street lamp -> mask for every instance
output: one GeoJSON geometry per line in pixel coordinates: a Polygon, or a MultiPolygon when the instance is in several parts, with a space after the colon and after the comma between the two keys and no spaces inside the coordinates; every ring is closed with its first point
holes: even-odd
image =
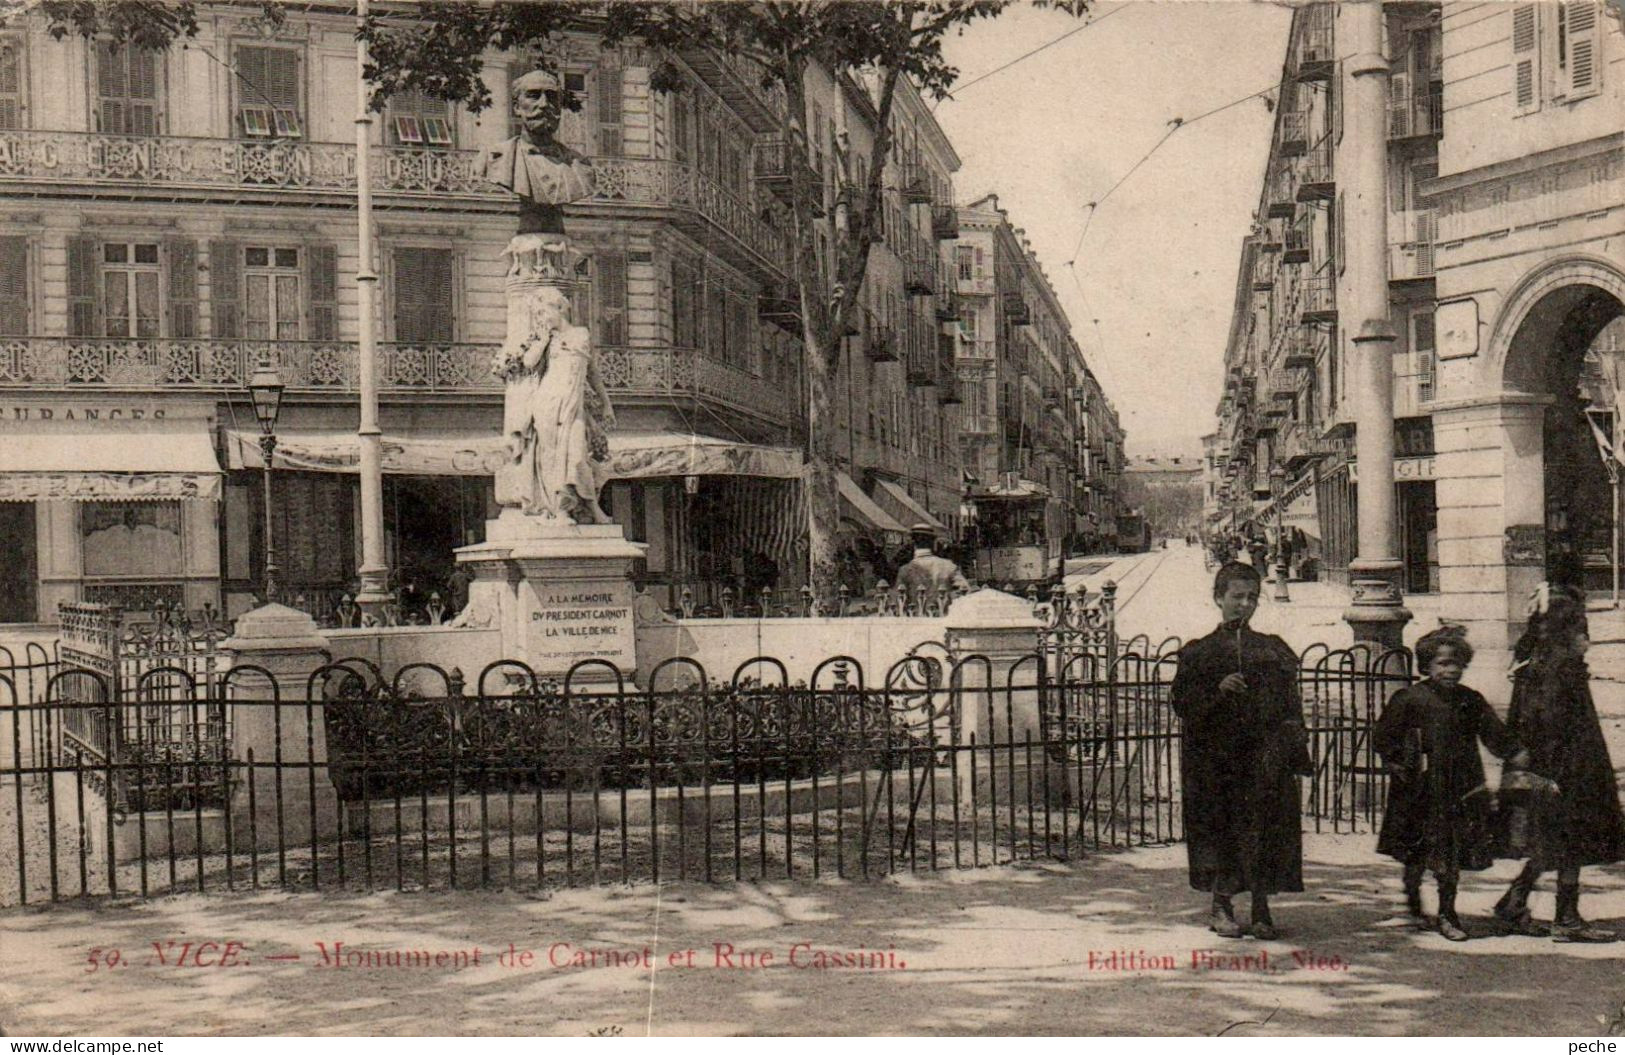
{"type": "Polygon", "coordinates": [[[248,385],[256,418],[261,428],[260,444],[264,477],[265,583],[266,604],[274,603],[277,591],[276,576],[278,570],[275,559],[272,507],[272,464],[277,442],[275,427],[285,386],[277,372],[267,360],[261,360],[248,385]]]}
{"type": "Polygon", "coordinates": [[[1278,602],[1290,602],[1288,582],[1289,569],[1287,560],[1284,530],[1284,504],[1286,473],[1281,465],[1277,464],[1272,467],[1270,474],[1272,494],[1275,506],[1276,534],[1276,556],[1275,583],[1273,599],[1278,602]]]}

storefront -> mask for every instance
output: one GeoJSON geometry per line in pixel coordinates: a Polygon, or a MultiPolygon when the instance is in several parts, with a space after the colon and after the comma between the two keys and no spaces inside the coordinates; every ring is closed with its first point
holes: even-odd
{"type": "MultiPolygon", "coordinates": [[[[799,452],[668,431],[612,433],[603,505],[631,540],[647,544],[647,557],[634,568],[634,578],[666,607],[675,606],[685,585],[702,605],[723,589],[795,588],[801,584],[804,561],[799,452]]],[[[467,587],[454,558],[457,547],[483,541],[485,521],[497,514],[491,480],[507,456],[501,438],[489,433],[416,431],[392,436],[387,430],[382,443],[386,547],[409,617],[437,594],[448,611],[457,609],[467,587]]],[[[331,606],[353,588],[360,538],[357,478],[359,450],[354,432],[298,431],[280,438],[273,461],[276,536],[289,592],[313,609],[331,606]]],[[[233,472],[228,489],[228,597],[234,607],[251,601],[262,551],[256,514],[263,460],[255,433],[229,429],[225,435],[227,465],[233,472]]]]}
{"type": "Polygon", "coordinates": [[[221,476],[212,443],[214,404],[148,400],[105,401],[64,398],[18,398],[0,405],[0,528],[6,543],[0,622],[50,621],[62,601],[87,600],[116,604],[128,610],[148,610],[157,604],[194,609],[219,602],[218,504],[222,493],[221,476]]]}

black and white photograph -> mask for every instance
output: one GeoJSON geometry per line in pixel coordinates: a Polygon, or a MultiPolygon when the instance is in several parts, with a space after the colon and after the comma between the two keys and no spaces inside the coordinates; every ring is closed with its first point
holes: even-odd
{"type": "Polygon", "coordinates": [[[1625,0],[0,0],[0,1031],[13,1051],[188,1051],[238,1038],[937,1037],[1565,1037],[1569,1055],[1625,1045],[1625,605],[1625,0]]]}

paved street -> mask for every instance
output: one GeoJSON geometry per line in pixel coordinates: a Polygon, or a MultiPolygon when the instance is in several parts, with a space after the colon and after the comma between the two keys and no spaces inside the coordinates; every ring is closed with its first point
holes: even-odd
{"type": "MultiPolygon", "coordinates": [[[[1203,899],[1186,888],[1182,846],[1097,855],[1072,864],[1014,866],[877,881],[576,889],[537,901],[500,893],[179,897],[136,903],[12,913],[0,918],[0,1017],[8,1034],[378,1033],[593,1034],[1131,1033],[1286,1035],[1306,1033],[1415,1034],[1580,1034],[1600,1031],[1625,998],[1615,946],[1558,945],[1543,939],[1489,937],[1485,918],[1509,867],[1465,879],[1460,901],[1470,930],[1484,939],[1459,946],[1397,925],[1398,867],[1373,855],[1371,836],[1308,838],[1305,893],[1278,898],[1279,942],[1219,941],[1203,928],[1203,899]],[[213,966],[220,949],[202,947],[202,966],[174,967],[186,942],[243,942],[239,966],[213,966]],[[830,966],[819,954],[882,952],[880,969],[830,966]],[[405,951],[447,954],[439,966],[402,966],[405,951]],[[515,966],[497,960],[511,944],[534,957],[515,966]],[[101,964],[115,948],[126,965],[108,969],[89,962],[96,949],[101,964]],[[1514,969],[1518,983],[1503,984],[1499,971],[1514,969]],[[1492,989],[1495,1001],[1470,999],[1492,989]]],[[[1625,925],[1625,883],[1618,874],[1588,873],[1590,915],[1625,925]]],[[[1536,913],[1552,912],[1548,892],[1535,898],[1536,913]]]]}

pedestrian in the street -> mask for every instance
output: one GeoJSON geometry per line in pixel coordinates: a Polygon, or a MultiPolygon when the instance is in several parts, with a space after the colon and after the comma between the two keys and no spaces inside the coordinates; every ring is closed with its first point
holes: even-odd
{"type": "Polygon", "coordinates": [[[1247,544],[1247,550],[1254,570],[1261,574],[1266,571],[1266,563],[1268,548],[1263,538],[1257,535],[1253,535],[1247,544]]]}
{"type": "Polygon", "coordinates": [[[1474,652],[1460,627],[1443,626],[1423,636],[1415,645],[1416,660],[1426,679],[1397,692],[1386,704],[1374,733],[1374,744],[1390,776],[1388,798],[1377,850],[1404,863],[1403,880],[1408,920],[1419,929],[1427,926],[1420,899],[1424,871],[1432,871],[1438,886],[1437,930],[1449,941],[1466,941],[1469,936],[1456,912],[1455,901],[1460,871],[1486,869],[1493,863],[1495,846],[1492,802],[1477,744],[1481,741],[1495,755],[1518,767],[1529,758],[1481,694],[1462,684],[1463,674],[1474,652]]]}
{"type": "Polygon", "coordinates": [[[1618,798],[1614,771],[1592,697],[1585,655],[1590,645],[1584,594],[1575,588],[1543,585],[1537,593],[1527,630],[1514,648],[1513,696],[1507,721],[1514,735],[1529,749],[1527,771],[1555,783],[1555,793],[1532,797],[1523,825],[1503,831],[1507,850],[1528,860],[1494,910],[1497,917],[1519,933],[1540,934],[1546,929],[1533,921],[1526,900],[1542,872],[1557,871],[1556,916],[1549,933],[1556,941],[1613,941],[1615,933],[1587,923],[1579,912],[1580,868],[1625,860],[1625,821],[1618,798]]]}
{"type": "Polygon", "coordinates": [[[1216,572],[1212,593],[1223,620],[1217,630],[1181,648],[1170,703],[1182,721],[1183,804],[1191,888],[1211,894],[1210,927],[1223,937],[1240,937],[1244,932],[1233,912],[1232,896],[1252,892],[1251,933],[1266,941],[1278,935],[1269,907],[1269,894],[1303,890],[1298,774],[1311,771],[1297,687],[1297,656],[1281,638],[1255,632],[1247,625],[1258,604],[1262,578],[1253,567],[1230,561],[1216,572]]]}

